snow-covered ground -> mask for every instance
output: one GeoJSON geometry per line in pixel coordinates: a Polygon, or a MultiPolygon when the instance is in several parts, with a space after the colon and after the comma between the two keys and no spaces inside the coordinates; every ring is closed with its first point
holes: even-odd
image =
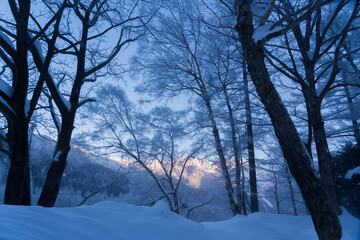
{"type": "MultiPolygon", "coordinates": [[[[223,239],[230,240],[234,239],[239,240],[310,240],[317,239],[311,220],[309,216],[294,216],[263,213],[258,213],[247,216],[237,216],[229,220],[218,222],[197,223],[170,212],[165,202],[160,202],[152,207],[142,207],[116,202],[102,202],[94,205],[70,208],[51,208],[0,205],[0,239],[29,239],[33,240],[40,239],[64,239],[68,240],[73,239],[79,240],[84,239],[88,240],[92,239],[141,240],[148,239],[165,240],[216,240],[223,239]]],[[[353,217],[345,212],[340,218],[343,229],[343,240],[355,240],[360,239],[360,220],[353,217]]]]}

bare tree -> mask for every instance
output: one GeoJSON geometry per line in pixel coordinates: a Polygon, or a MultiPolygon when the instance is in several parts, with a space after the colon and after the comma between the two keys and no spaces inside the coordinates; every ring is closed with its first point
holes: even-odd
{"type": "Polygon", "coordinates": [[[127,98],[122,90],[112,86],[107,86],[97,92],[98,97],[102,98],[102,102],[91,104],[89,108],[91,115],[96,116],[95,121],[98,130],[94,132],[92,138],[97,140],[100,145],[96,148],[108,154],[115,153],[121,153],[124,158],[134,161],[143,169],[148,173],[153,180],[168,204],[170,210],[178,214],[180,209],[180,199],[179,192],[188,162],[195,158],[202,145],[193,147],[190,151],[180,150],[179,141],[186,141],[187,134],[184,130],[185,126],[185,113],[181,111],[177,112],[165,107],[156,107],[148,114],[142,114],[127,98]]]}
{"type": "MultiPolygon", "coordinates": [[[[330,200],[331,204],[339,215],[340,210],[336,196],[335,188],[332,171],[332,161],[327,141],[326,136],[323,118],[321,112],[321,107],[324,98],[331,89],[339,72],[339,68],[338,64],[341,58],[341,49],[347,34],[351,28],[353,23],[358,16],[360,8],[359,2],[352,4],[352,1],[343,1],[335,7],[331,5],[323,6],[317,6],[315,11],[307,16],[305,21],[301,23],[296,23],[299,15],[296,14],[297,10],[290,1],[284,1],[278,11],[283,13],[282,18],[293,15],[293,17],[286,20],[289,25],[293,25],[291,31],[294,36],[297,46],[291,43],[288,34],[284,34],[286,51],[290,59],[286,59],[292,64],[290,65],[281,59],[282,57],[269,51],[266,53],[271,57],[270,62],[274,68],[281,72],[295,82],[300,85],[306,104],[309,128],[308,140],[306,144],[308,151],[311,152],[312,135],[313,133],[319,164],[319,169],[322,181],[330,200]],[[329,32],[339,20],[344,13],[348,14],[349,5],[353,5],[351,16],[337,29],[335,34],[329,34],[329,32]],[[303,60],[301,61],[295,61],[299,54],[303,60]]],[[[309,5],[313,2],[309,1],[309,5]]]]}
{"type": "Polygon", "coordinates": [[[19,1],[9,0],[8,3],[11,10],[11,19],[2,18],[0,29],[0,57],[4,68],[9,68],[8,81],[1,80],[1,86],[0,93],[1,97],[0,106],[0,110],[6,118],[8,123],[8,130],[7,139],[9,148],[10,160],[10,167],[7,179],[4,202],[7,204],[30,205],[30,179],[28,149],[28,141],[29,123],[41,93],[44,82],[44,76],[48,69],[51,60],[53,56],[52,47],[58,37],[58,29],[61,17],[67,1],[56,3],[44,1],[42,7],[51,14],[50,18],[42,25],[36,21],[35,13],[30,12],[31,1],[19,1]],[[41,51],[38,41],[45,31],[50,31],[48,46],[48,50],[46,56],[42,54],[43,68],[39,70],[40,74],[39,78],[33,82],[30,77],[29,55],[29,51],[36,48],[39,51],[41,51]],[[30,100],[27,99],[31,96],[30,100]]]}
{"type": "MultiPolygon", "coordinates": [[[[201,5],[200,1],[186,1],[184,2],[177,1],[164,3],[155,17],[152,23],[147,26],[149,33],[141,47],[141,55],[135,59],[136,71],[141,71],[145,75],[144,82],[139,90],[156,97],[171,97],[186,92],[193,94],[198,98],[201,108],[206,116],[206,126],[211,132],[214,143],[214,147],[218,158],[228,197],[230,208],[234,215],[241,212],[236,200],[236,196],[227,164],[227,160],[225,155],[221,129],[217,118],[218,114],[215,103],[218,99],[218,92],[221,92],[226,99],[226,90],[219,81],[225,82],[226,76],[229,72],[223,64],[227,65],[225,58],[219,56],[218,52],[222,52],[219,42],[214,41],[216,35],[222,44],[227,44],[221,37],[214,32],[207,31],[206,25],[203,21],[202,11],[207,11],[205,6],[201,5]],[[207,51],[208,48],[214,49],[214,51],[207,51]]],[[[226,103],[228,109],[232,109],[228,102],[226,103]]],[[[232,114],[228,111],[227,115],[232,114]]]]}
{"type": "MultiPolygon", "coordinates": [[[[56,53],[60,54],[58,57],[64,64],[57,66],[63,70],[53,70],[53,76],[50,72],[46,77],[46,84],[56,105],[61,117],[61,122],[57,123],[59,127],[58,131],[58,140],[54,151],[52,164],[49,169],[45,183],[40,196],[38,204],[47,207],[54,206],[59,190],[61,180],[66,164],[67,155],[70,149],[70,143],[75,121],[77,111],[82,105],[94,99],[81,97],[81,92],[85,83],[94,82],[98,78],[107,74],[106,68],[119,53],[122,48],[128,44],[136,40],[142,33],[134,32],[142,27],[138,7],[140,1],[102,1],[94,0],[85,3],[78,1],[73,2],[73,7],[66,12],[68,17],[65,21],[61,33],[61,41],[56,47],[56,53]],[[69,97],[61,92],[57,85],[69,83],[70,87],[69,97]],[[79,36],[75,29],[72,27],[73,21],[77,22],[81,31],[79,36]],[[115,35],[117,37],[112,46],[109,46],[104,39],[114,38],[115,35]],[[75,61],[76,64],[69,66],[66,61],[75,61]],[[54,81],[60,76],[58,84],[54,81]]],[[[41,61],[35,58],[37,68],[40,69],[44,66],[41,61]]]]}
{"type": "MultiPolygon", "coordinates": [[[[311,165],[311,159],[306,148],[298,134],[294,124],[281,100],[279,95],[272,82],[265,64],[265,57],[264,42],[272,37],[275,37],[287,32],[291,27],[291,25],[286,25],[280,29],[276,29],[276,24],[270,27],[262,37],[258,35],[264,26],[260,20],[260,24],[255,30],[253,20],[253,13],[251,9],[251,1],[244,0],[235,2],[235,6],[237,18],[236,29],[242,45],[242,49],[248,64],[248,69],[258,94],[268,113],[272,122],[277,137],[290,170],[299,186],[313,219],[314,225],[320,239],[341,239],[341,226],[336,215],[336,209],[332,206],[320,180],[317,177],[311,165]]],[[[319,4],[323,4],[322,0],[317,3],[307,7],[303,14],[299,17],[297,21],[301,21],[312,12],[313,8],[319,4]]],[[[264,17],[266,20],[272,9],[271,4],[264,17]]],[[[276,23],[281,25],[281,20],[276,23]]]]}

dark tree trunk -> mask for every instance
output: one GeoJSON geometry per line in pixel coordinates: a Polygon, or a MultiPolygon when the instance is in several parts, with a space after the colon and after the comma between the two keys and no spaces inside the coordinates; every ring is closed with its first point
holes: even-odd
{"type": "Polygon", "coordinates": [[[53,160],[47,174],[46,180],[39,199],[38,205],[46,207],[53,207],[56,201],[59,192],[61,180],[66,166],[68,152],[70,151],[71,136],[74,126],[75,117],[79,102],[81,88],[84,82],[85,72],[85,63],[89,26],[88,24],[90,15],[87,11],[86,18],[82,19],[82,33],[80,47],[77,57],[77,61],[76,74],[69,99],[70,105],[70,109],[67,108],[61,99],[60,95],[51,78],[47,78],[46,81],[52,96],[59,109],[61,114],[62,122],[57,142],[54,153],[53,160]]]}
{"type": "Polygon", "coordinates": [[[313,105],[312,112],[313,116],[312,117],[314,137],[317,153],[319,164],[319,170],[324,189],[328,196],[330,205],[334,209],[337,214],[341,213],[339,205],[337,198],[335,184],[333,177],[332,170],[332,157],[329,151],[325,132],[324,123],[321,116],[320,107],[320,103],[313,105]]]}
{"type": "MultiPolygon", "coordinates": [[[[315,83],[314,64],[311,62],[305,62],[306,77],[310,84],[310,86],[302,89],[304,95],[307,108],[309,123],[312,127],[316,149],[319,166],[319,170],[321,178],[325,192],[328,196],[331,207],[334,208],[337,214],[340,214],[340,210],[337,198],[335,185],[334,183],[332,171],[332,158],[329,152],[323,120],[322,121],[321,108],[321,99],[317,96],[315,88],[315,83]]],[[[310,148],[311,150],[311,142],[308,142],[310,148]]]]}
{"type": "Polygon", "coordinates": [[[46,207],[53,207],[56,201],[59,192],[61,180],[66,166],[68,152],[70,151],[70,146],[71,136],[73,128],[73,123],[74,115],[72,116],[67,116],[63,118],[63,124],[61,128],[53,157],[53,160],[49,169],[47,175],[38,203],[38,205],[46,207]]]}
{"type": "Polygon", "coordinates": [[[250,0],[237,1],[237,23],[236,27],[248,65],[248,69],[257,92],[271,120],[285,158],[289,166],[290,171],[298,184],[304,199],[310,211],[315,228],[320,240],[339,240],[342,235],[342,231],[341,226],[336,214],[336,210],[332,207],[320,181],[315,175],[314,170],[311,166],[311,159],[306,149],[299,136],[294,124],[291,119],[271,80],[264,61],[265,56],[263,46],[261,42],[255,43],[252,38],[254,31],[251,8],[250,7],[250,0]]]}
{"type": "Polygon", "coordinates": [[[30,192],[30,173],[29,168],[28,145],[28,124],[27,119],[18,119],[10,124],[9,129],[9,147],[11,152],[10,155],[10,165],[9,172],[7,178],[4,200],[4,204],[21,205],[31,205],[30,192]]]}
{"type": "Polygon", "coordinates": [[[243,64],[243,70],[244,92],[245,101],[246,119],[246,124],[247,140],[247,144],[249,163],[249,174],[250,186],[251,208],[251,212],[257,212],[259,211],[258,202],[257,189],[256,170],[255,159],[254,146],[253,135],[252,120],[249,94],[247,74],[246,67],[246,63],[244,59],[243,64]]]}
{"type": "MultiPolygon", "coordinates": [[[[303,84],[302,91],[305,98],[308,114],[308,121],[312,128],[315,142],[321,178],[325,192],[328,196],[330,204],[337,214],[340,214],[340,210],[337,198],[335,186],[332,173],[332,158],[329,152],[324,126],[321,113],[321,103],[323,97],[319,97],[316,92],[315,65],[320,55],[316,54],[311,58],[308,57],[307,51],[310,50],[310,38],[311,34],[307,33],[305,37],[303,35],[299,24],[292,29],[301,52],[303,59],[307,84],[303,84]]],[[[311,132],[309,128],[309,137],[307,145],[308,150],[311,150],[311,132]]],[[[307,32],[312,31],[309,29],[311,20],[310,16],[307,20],[307,32]]],[[[321,11],[318,7],[316,14],[320,20],[321,11]]],[[[318,40],[315,44],[316,48],[320,43],[318,40]]],[[[335,64],[332,68],[336,69],[335,64]]],[[[312,153],[309,151],[310,157],[312,153]]],[[[338,61],[338,58],[333,61],[338,61]]]]}
{"type": "Polygon", "coordinates": [[[4,204],[27,205],[31,205],[29,159],[28,152],[28,129],[29,121],[26,115],[25,110],[29,82],[28,61],[28,43],[27,41],[28,21],[30,9],[30,1],[19,1],[18,11],[18,15],[16,19],[16,55],[14,59],[15,71],[13,74],[13,83],[12,85],[14,92],[10,100],[10,105],[15,113],[12,117],[7,117],[9,127],[8,140],[9,138],[10,161],[10,166],[6,186],[4,200],[4,204]]]}

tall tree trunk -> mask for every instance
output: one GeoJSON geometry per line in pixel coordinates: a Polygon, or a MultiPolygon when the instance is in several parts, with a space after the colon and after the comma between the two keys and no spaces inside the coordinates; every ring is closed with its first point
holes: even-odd
{"type": "Polygon", "coordinates": [[[8,140],[9,138],[10,162],[10,166],[6,186],[4,200],[4,204],[27,205],[31,205],[30,188],[30,175],[28,149],[28,135],[29,121],[26,115],[25,110],[29,82],[28,61],[28,50],[29,48],[27,39],[28,35],[28,22],[30,10],[30,1],[18,1],[18,14],[15,19],[16,23],[16,57],[14,58],[15,74],[13,71],[13,82],[12,86],[14,90],[10,100],[10,105],[15,113],[11,118],[7,118],[9,127],[8,140]]]}
{"type": "Polygon", "coordinates": [[[74,115],[70,115],[63,118],[63,124],[60,131],[58,140],[55,149],[52,162],[47,174],[47,176],[40,197],[38,201],[38,205],[45,207],[53,207],[56,201],[59,192],[61,180],[65,169],[67,160],[67,156],[70,150],[70,146],[71,136],[73,128],[73,123],[74,115]]]}
{"type": "Polygon", "coordinates": [[[238,0],[236,3],[237,19],[236,30],[239,36],[248,65],[248,69],[257,92],[271,120],[285,158],[289,166],[291,172],[298,184],[311,214],[316,231],[320,240],[339,240],[342,235],[342,231],[341,226],[336,214],[336,210],[332,207],[320,181],[316,176],[311,166],[311,159],[306,149],[299,136],[294,124],[291,119],[279,95],[271,81],[269,74],[265,65],[265,56],[263,46],[261,42],[255,43],[252,38],[254,30],[251,8],[250,9],[251,0],[238,0]]]}
{"type": "Polygon", "coordinates": [[[208,116],[211,123],[212,130],[217,152],[220,162],[220,166],[225,183],[225,187],[228,195],[228,198],[231,210],[234,215],[238,214],[240,212],[234,199],[234,192],[231,181],[227,166],[225,157],[221,143],[219,132],[215,120],[214,116],[209,97],[206,92],[203,93],[204,97],[203,98],[208,112],[208,116]]]}
{"type": "Polygon", "coordinates": [[[252,121],[249,92],[247,76],[246,65],[246,61],[244,60],[242,64],[243,71],[244,91],[245,102],[246,118],[247,143],[249,163],[249,172],[250,186],[251,208],[251,212],[258,212],[259,210],[258,203],[257,188],[256,171],[255,158],[254,147],[253,134],[252,121]]]}
{"type": "Polygon", "coordinates": [[[242,197],[242,201],[241,206],[242,204],[242,210],[244,215],[247,215],[246,202],[247,194],[246,196],[245,187],[245,181],[244,168],[242,157],[242,153],[240,156],[241,173],[241,187],[242,197]]]}
{"type": "Polygon", "coordinates": [[[239,151],[236,136],[236,130],[235,123],[233,115],[233,112],[230,101],[226,86],[224,86],[223,89],[225,97],[226,104],[228,109],[230,126],[231,126],[231,136],[234,154],[235,166],[235,185],[236,189],[237,209],[238,213],[241,214],[241,204],[242,200],[241,185],[241,174],[240,170],[241,166],[240,167],[239,151]]]}

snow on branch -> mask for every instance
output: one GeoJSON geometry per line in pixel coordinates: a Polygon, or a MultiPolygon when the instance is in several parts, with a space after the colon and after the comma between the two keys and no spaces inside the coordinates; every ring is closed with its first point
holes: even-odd
{"type": "Polygon", "coordinates": [[[255,42],[261,41],[267,37],[271,34],[277,32],[279,32],[283,30],[284,29],[278,26],[273,28],[274,24],[270,23],[263,25],[258,27],[255,29],[252,37],[255,42]]]}
{"type": "Polygon", "coordinates": [[[14,90],[9,84],[0,78],[0,91],[4,93],[7,97],[11,98],[13,94],[14,90]]]}
{"type": "Polygon", "coordinates": [[[6,115],[8,115],[10,112],[12,115],[16,115],[15,111],[12,108],[7,102],[5,99],[0,96],[0,110],[6,115]]]}
{"type": "Polygon", "coordinates": [[[0,27],[0,47],[1,47],[3,51],[0,52],[0,58],[2,58],[5,62],[9,63],[7,62],[13,63],[13,59],[15,58],[16,52],[13,44],[9,37],[5,34],[3,30],[0,27]],[[10,58],[8,57],[9,55],[10,57],[10,58]]]}
{"type": "Polygon", "coordinates": [[[42,63],[46,62],[45,61],[45,57],[43,53],[41,45],[38,41],[39,40],[35,40],[31,33],[29,31],[29,36],[31,37],[31,41],[33,41],[33,44],[37,51],[41,59],[42,63]]]}
{"type": "Polygon", "coordinates": [[[256,42],[260,41],[265,42],[275,37],[281,36],[289,31],[295,26],[301,22],[305,19],[317,8],[322,6],[326,4],[328,0],[320,1],[320,0],[313,3],[314,4],[309,4],[304,7],[299,9],[293,13],[289,14],[281,19],[280,19],[274,23],[270,23],[264,24],[265,19],[269,17],[274,7],[272,2],[269,7],[269,8],[265,14],[260,21],[259,25],[254,31],[252,38],[256,42]],[[288,25],[283,23],[288,22],[288,25]]]}
{"type": "MultiPolygon", "coordinates": [[[[8,46],[9,47],[10,47],[14,50],[15,50],[14,46],[12,42],[9,37],[5,34],[4,34],[2,30],[0,28],[0,40],[4,41],[8,46]]],[[[1,46],[1,41],[0,44],[1,46]]]]}

